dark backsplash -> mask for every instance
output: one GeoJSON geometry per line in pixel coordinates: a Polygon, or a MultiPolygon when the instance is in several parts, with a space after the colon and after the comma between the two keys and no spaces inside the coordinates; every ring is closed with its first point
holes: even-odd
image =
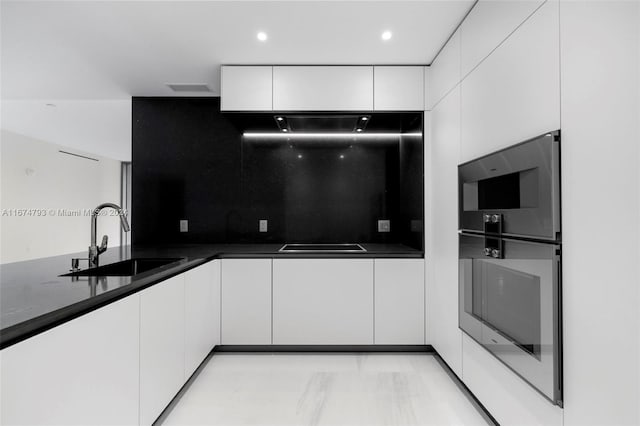
{"type": "MultiPolygon", "coordinates": [[[[270,122],[273,114],[231,114],[219,112],[219,98],[133,98],[132,196],[132,240],[134,244],[171,243],[323,242],[402,243],[423,250],[423,143],[421,137],[407,136],[382,140],[342,140],[322,138],[300,140],[244,138],[242,133],[245,122],[270,122]],[[391,233],[377,233],[378,219],[390,219],[391,233]],[[189,220],[189,233],[179,233],[179,219],[189,220]],[[258,233],[259,219],[268,219],[268,233],[258,233]]],[[[399,118],[380,114],[379,123],[397,122],[399,127],[388,131],[422,131],[422,114],[408,113],[399,118]]],[[[376,114],[372,114],[371,125],[376,121],[376,114]]]]}

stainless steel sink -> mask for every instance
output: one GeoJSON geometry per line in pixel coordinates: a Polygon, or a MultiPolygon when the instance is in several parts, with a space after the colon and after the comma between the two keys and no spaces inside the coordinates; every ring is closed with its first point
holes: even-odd
{"type": "Polygon", "coordinates": [[[286,244],[278,251],[283,252],[293,252],[316,253],[329,253],[362,252],[367,252],[360,244],[352,244],[348,243],[346,244],[286,244]]]}
{"type": "Polygon", "coordinates": [[[180,261],[183,258],[134,258],[119,262],[69,273],[61,276],[133,276],[180,261]]]}

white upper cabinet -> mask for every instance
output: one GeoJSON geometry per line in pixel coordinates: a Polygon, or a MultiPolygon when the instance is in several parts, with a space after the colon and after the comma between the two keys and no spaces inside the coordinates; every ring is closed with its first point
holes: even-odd
{"type": "Polygon", "coordinates": [[[461,58],[461,77],[465,76],[485,58],[542,4],[546,0],[523,0],[515,1],[493,0],[482,0],[477,2],[462,24],[460,30],[461,58]]]}
{"type": "Polygon", "coordinates": [[[1,365],[1,395],[0,424],[7,425],[97,425],[138,425],[139,341],[139,294],[134,294],[2,350],[0,355],[1,365]]]}
{"type": "Polygon", "coordinates": [[[381,111],[420,111],[424,110],[424,66],[374,66],[374,110],[381,111]]]}
{"type": "Polygon", "coordinates": [[[425,298],[424,259],[375,259],[375,291],[375,344],[395,344],[418,345],[425,344],[424,328],[425,324],[425,298]]]}
{"type": "Polygon", "coordinates": [[[430,110],[441,100],[445,97],[445,95],[459,83],[461,78],[460,69],[460,30],[458,29],[452,36],[430,66],[429,90],[430,94],[429,98],[430,102],[426,109],[430,110]]]}
{"type": "Polygon", "coordinates": [[[373,344],[373,259],[273,259],[273,343],[286,345],[305,344],[313,345],[366,344],[373,344]]]}
{"type": "Polygon", "coordinates": [[[345,110],[366,111],[373,110],[373,66],[273,66],[273,109],[279,111],[341,111],[345,110]]]}
{"type": "Polygon", "coordinates": [[[461,82],[461,161],[463,162],[556,129],[560,129],[560,75],[559,52],[559,4],[555,1],[547,1],[470,74],[461,82]]]}
{"type": "Polygon", "coordinates": [[[271,334],[271,306],[272,288],[271,283],[272,259],[222,259],[222,285],[221,308],[222,312],[221,325],[221,343],[227,345],[266,345],[272,343],[271,334]]]}
{"type": "Polygon", "coordinates": [[[272,110],[272,66],[222,66],[221,71],[221,111],[268,111],[272,110]]]}

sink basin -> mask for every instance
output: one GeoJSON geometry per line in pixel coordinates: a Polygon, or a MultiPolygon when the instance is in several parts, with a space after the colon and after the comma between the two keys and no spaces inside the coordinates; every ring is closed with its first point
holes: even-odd
{"type": "Polygon", "coordinates": [[[135,258],[110,264],[69,273],[61,276],[132,276],[158,268],[182,260],[182,258],[135,258]]]}
{"type": "Polygon", "coordinates": [[[360,244],[286,244],[278,251],[283,252],[313,252],[318,253],[327,252],[331,253],[332,252],[340,253],[345,252],[367,252],[360,244]]]}

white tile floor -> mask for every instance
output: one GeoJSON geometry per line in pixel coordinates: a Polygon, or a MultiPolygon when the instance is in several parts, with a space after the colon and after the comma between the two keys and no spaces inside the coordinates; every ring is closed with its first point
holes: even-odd
{"type": "Polygon", "coordinates": [[[163,425],[437,425],[488,425],[443,369],[432,355],[424,354],[238,354],[220,353],[214,355],[179,401],[164,419],[163,425]]]}

